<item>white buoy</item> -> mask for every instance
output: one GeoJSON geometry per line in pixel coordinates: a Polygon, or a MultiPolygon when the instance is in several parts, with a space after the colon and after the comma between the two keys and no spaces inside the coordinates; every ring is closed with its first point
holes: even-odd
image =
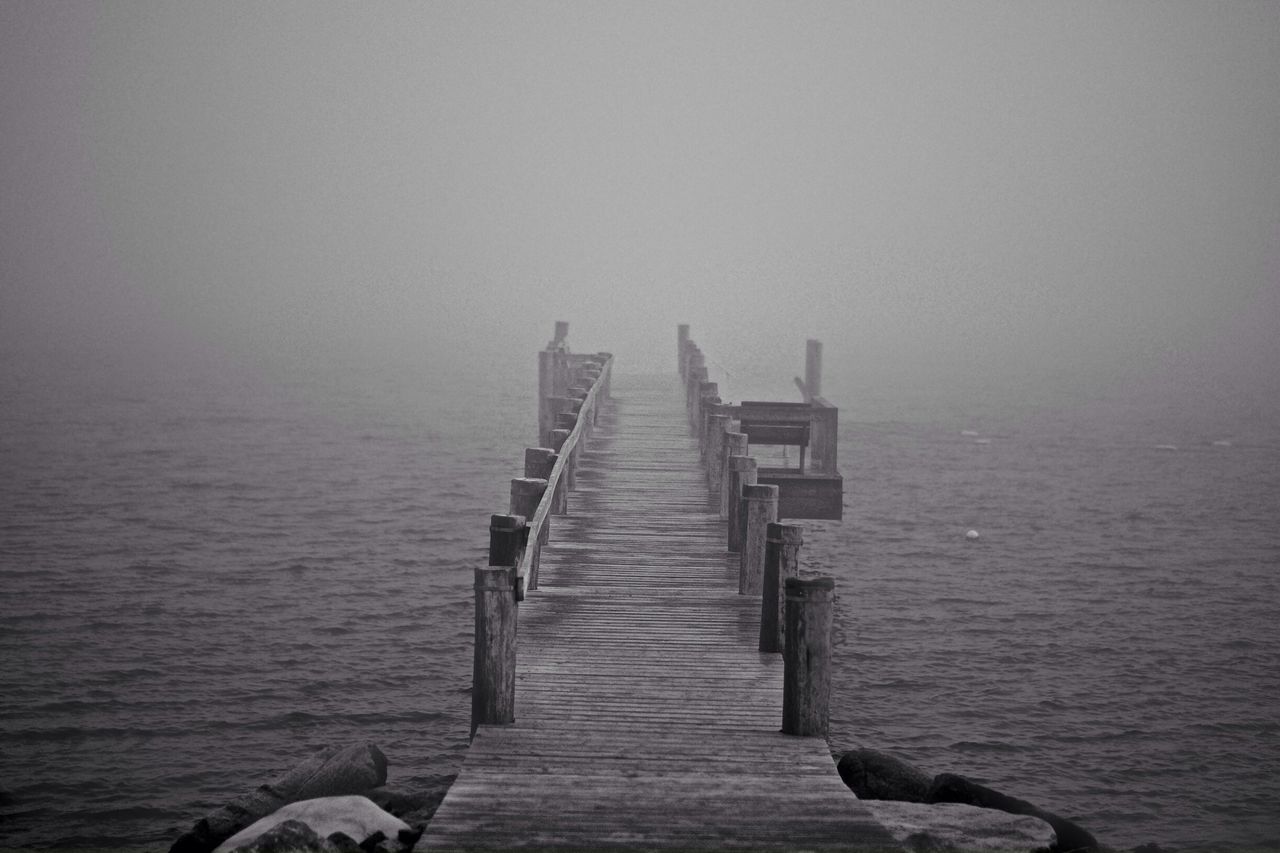
{"type": "Polygon", "coordinates": [[[978,531],[971,529],[966,532],[965,537],[969,540],[976,540],[980,538],[978,531]]]}

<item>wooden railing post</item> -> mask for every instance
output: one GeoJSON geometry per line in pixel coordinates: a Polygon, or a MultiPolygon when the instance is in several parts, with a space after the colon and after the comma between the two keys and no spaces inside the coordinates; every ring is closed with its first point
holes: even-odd
{"type": "Polygon", "coordinates": [[[734,456],[729,458],[729,504],[727,524],[727,550],[734,553],[741,553],[743,528],[741,516],[742,505],[741,498],[745,486],[756,485],[757,473],[757,463],[753,457],[741,456],[734,456]]]}
{"type": "Polygon", "coordinates": [[[721,490],[721,478],[725,460],[724,451],[726,431],[731,418],[725,414],[713,413],[708,416],[706,453],[707,463],[707,477],[709,493],[718,502],[721,490]]]}
{"type": "Polygon", "coordinates": [[[557,428],[556,424],[558,415],[571,410],[573,402],[571,398],[561,395],[553,395],[546,398],[546,409],[547,413],[546,432],[541,435],[540,444],[547,447],[550,443],[549,436],[550,431],[557,428]]]}
{"type": "Polygon", "coordinates": [[[538,441],[541,445],[546,439],[547,432],[551,427],[551,422],[554,416],[549,399],[553,395],[554,379],[554,367],[555,355],[553,351],[545,349],[538,352],[538,441]]]}
{"type": "MultiPolygon", "coordinates": [[[[511,479],[509,512],[513,515],[520,515],[527,519],[533,519],[547,484],[546,479],[524,477],[511,479]]],[[[533,555],[527,580],[527,589],[537,589],[538,570],[540,563],[540,546],[550,534],[543,534],[536,543],[528,543],[528,547],[533,549],[533,555]]],[[[544,531],[549,529],[549,517],[544,523],[544,531]]]]}
{"type": "Polygon", "coordinates": [[[720,518],[729,519],[731,505],[736,501],[736,497],[730,500],[731,486],[729,474],[730,468],[730,459],[735,456],[745,456],[748,448],[748,438],[746,434],[737,432],[727,431],[724,436],[722,450],[720,504],[720,518]]]}
{"type": "Polygon", "coordinates": [[[471,728],[472,737],[479,725],[509,724],[514,722],[517,612],[515,592],[515,568],[508,566],[490,566],[475,568],[475,624],[471,728]]]}
{"type": "MultiPolygon", "coordinates": [[[[553,498],[553,504],[552,509],[555,514],[567,514],[567,466],[565,472],[559,480],[553,498]]],[[[551,433],[551,445],[558,456],[569,435],[570,430],[562,429],[553,429],[551,433]]]]}
{"type": "Polygon", "coordinates": [[[810,338],[806,343],[805,376],[805,393],[806,401],[821,396],[822,356],[822,342],[810,338]]]}
{"type": "Polygon", "coordinates": [[[711,406],[719,404],[718,383],[709,381],[701,381],[699,385],[697,406],[695,416],[700,455],[705,459],[706,449],[706,435],[707,417],[711,406]]]}
{"type": "Polygon", "coordinates": [[[683,360],[685,347],[689,337],[690,324],[678,324],[677,329],[677,368],[683,377],[684,365],[683,360]]]}
{"type": "MultiPolygon", "coordinates": [[[[558,456],[554,450],[546,447],[538,447],[534,448],[525,448],[524,477],[545,480],[549,480],[553,468],[558,456]]],[[[544,522],[540,544],[546,544],[549,537],[550,524],[544,522]]],[[[555,509],[553,504],[553,513],[555,509]]]]}
{"type": "Polygon", "coordinates": [[[601,401],[609,399],[611,391],[611,370],[608,366],[608,362],[613,354],[606,352],[601,352],[596,355],[600,360],[601,368],[604,373],[604,380],[599,393],[601,401]]]}
{"type": "Polygon", "coordinates": [[[782,730],[784,734],[804,736],[826,736],[828,732],[831,659],[831,633],[834,592],[834,580],[828,577],[810,579],[788,578],[785,584],[785,625],[782,730]]]}
{"type": "Polygon", "coordinates": [[[762,594],[767,525],[777,521],[778,485],[747,485],[742,488],[740,519],[742,529],[739,568],[739,594],[762,594]]]}
{"type": "Polygon", "coordinates": [[[775,523],[767,524],[759,642],[758,650],[763,653],[777,653],[783,650],[785,639],[785,603],[784,592],[786,579],[798,576],[799,562],[799,553],[803,540],[801,526],[775,523]]]}
{"type": "Polygon", "coordinates": [[[511,515],[493,514],[491,518],[490,531],[489,566],[514,567],[518,564],[520,553],[527,547],[528,527],[526,518],[521,515],[511,515]]]}

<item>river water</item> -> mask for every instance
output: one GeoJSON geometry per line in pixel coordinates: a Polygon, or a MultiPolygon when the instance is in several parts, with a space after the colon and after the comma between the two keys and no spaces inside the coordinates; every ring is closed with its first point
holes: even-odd
{"type": "MultiPolygon", "coordinates": [[[[532,375],[377,369],[125,371],[98,362],[31,363],[10,356],[0,368],[0,847],[164,848],[199,816],[330,744],[370,739],[389,756],[393,785],[437,787],[462,763],[469,724],[471,568],[485,557],[488,513],[505,509],[507,486],[534,431],[532,375]]],[[[870,746],[899,754],[931,772],[959,772],[1074,819],[1110,846],[1280,846],[1280,422],[1247,407],[1206,416],[1126,397],[1079,406],[898,399],[891,394],[842,405],[841,460],[847,498],[844,522],[805,522],[805,571],[834,574],[839,585],[832,747],[870,746]]]]}

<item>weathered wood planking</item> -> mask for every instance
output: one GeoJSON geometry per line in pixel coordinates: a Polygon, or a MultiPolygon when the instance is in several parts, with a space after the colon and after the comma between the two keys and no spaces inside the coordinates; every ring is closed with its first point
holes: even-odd
{"type": "Polygon", "coordinates": [[[577,489],[569,495],[567,516],[557,516],[550,544],[542,551],[540,587],[520,603],[515,724],[479,727],[460,774],[427,829],[427,850],[568,849],[895,849],[889,836],[840,781],[824,739],[781,735],[783,658],[757,652],[761,599],[738,593],[739,557],[725,551],[725,522],[719,518],[719,500],[710,500],[695,438],[689,437],[680,387],[669,377],[616,377],[612,395],[581,458],[577,489]]]}

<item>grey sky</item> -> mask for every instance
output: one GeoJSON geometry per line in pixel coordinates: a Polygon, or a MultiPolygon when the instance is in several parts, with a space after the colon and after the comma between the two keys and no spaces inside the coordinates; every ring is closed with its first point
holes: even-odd
{"type": "Polygon", "coordinates": [[[1105,373],[1118,364],[1266,376],[1280,353],[1280,7],[1275,2],[893,2],[823,3],[3,3],[0,7],[0,332],[11,346],[147,344],[151,350],[438,352],[449,346],[509,348],[527,354],[547,339],[553,319],[569,319],[581,347],[612,347],[639,368],[668,367],[678,320],[727,364],[774,358],[798,369],[807,335],[824,339],[828,361],[907,377],[997,371],[1105,373]]]}

